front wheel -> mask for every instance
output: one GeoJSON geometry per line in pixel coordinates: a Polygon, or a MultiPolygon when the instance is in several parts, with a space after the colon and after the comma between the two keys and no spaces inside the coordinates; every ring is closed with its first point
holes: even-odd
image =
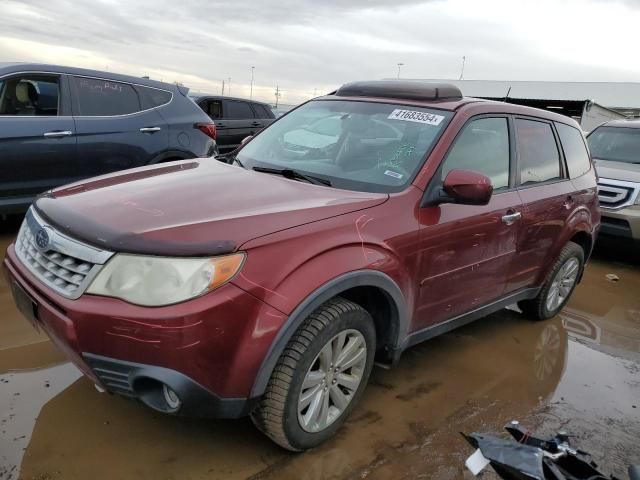
{"type": "Polygon", "coordinates": [[[251,416],[255,425],[280,446],[292,451],[302,451],[319,445],[335,433],[356,404],[366,385],[373,366],[376,340],[373,320],[366,310],[352,302],[338,297],[325,303],[307,318],[287,345],[274,370],[265,393],[258,406],[251,416]]]}
{"type": "Polygon", "coordinates": [[[578,282],[584,267],[584,252],[581,246],[569,241],[562,250],[559,257],[537,297],[519,302],[518,305],[526,316],[535,320],[543,320],[555,316],[567,302],[578,282]]]}

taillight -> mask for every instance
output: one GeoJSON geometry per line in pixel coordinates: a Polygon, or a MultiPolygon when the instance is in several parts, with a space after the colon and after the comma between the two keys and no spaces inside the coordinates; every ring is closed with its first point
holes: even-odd
{"type": "Polygon", "coordinates": [[[217,133],[215,124],[211,123],[198,123],[193,126],[198,129],[206,135],[213,139],[215,141],[217,137],[217,133]]]}

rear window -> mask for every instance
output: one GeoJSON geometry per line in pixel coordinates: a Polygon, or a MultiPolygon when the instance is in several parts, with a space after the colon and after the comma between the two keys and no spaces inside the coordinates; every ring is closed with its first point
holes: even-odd
{"type": "Polygon", "coordinates": [[[570,178],[575,178],[580,176],[589,171],[591,166],[588,152],[581,132],[576,128],[556,122],[556,126],[562,145],[569,172],[570,178]]]}
{"type": "Polygon", "coordinates": [[[77,114],[81,116],[110,116],[127,114],[136,112],[141,110],[141,105],[138,95],[132,85],[123,83],[104,80],[81,77],[73,77],[73,81],[75,86],[75,94],[78,111],[77,114]]]}
{"type": "Polygon", "coordinates": [[[172,98],[171,92],[166,91],[149,87],[135,86],[135,89],[138,93],[142,109],[147,109],[161,106],[170,102],[172,98]]]}
{"type": "Polygon", "coordinates": [[[599,127],[589,135],[588,141],[592,156],[595,159],[607,160],[620,162],[640,164],[640,129],[623,127],[599,127]]]}
{"type": "Polygon", "coordinates": [[[560,162],[560,156],[551,125],[544,122],[521,119],[516,119],[516,125],[520,170],[520,185],[527,185],[561,179],[560,162]]]}
{"type": "Polygon", "coordinates": [[[253,108],[256,114],[256,117],[262,119],[268,119],[273,118],[273,114],[272,114],[268,111],[266,106],[259,104],[254,103],[253,108]]]}
{"type": "Polygon", "coordinates": [[[254,118],[254,114],[249,104],[245,102],[229,100],[224,102],[223,113],[223,119],[250,119],[254,118]]]}

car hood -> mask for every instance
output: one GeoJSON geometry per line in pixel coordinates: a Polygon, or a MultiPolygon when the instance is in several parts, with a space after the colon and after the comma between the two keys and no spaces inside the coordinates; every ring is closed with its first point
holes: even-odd
{"type": "Polygon", "coordinates": [[[635,164],[624,162],[611,161],[596,159],[594,159],[597,173],[600,178],[604,178],[611,179],[634,182],[640,183],[640,164],[635,164]]]}
{"type": "Polygon", "coordinates": [[[46,221],[67,235],[104,249],[121,252],[161,255],[212,255],[230,253],[249,240],[275,232],[381,204],[389,198],[386,194],[353,192],[291,180],[275,175],[250,171],[209,159],[169,163],[129,170],[76,183],[49,192],[36,199],[35,208],[46,221]]]}

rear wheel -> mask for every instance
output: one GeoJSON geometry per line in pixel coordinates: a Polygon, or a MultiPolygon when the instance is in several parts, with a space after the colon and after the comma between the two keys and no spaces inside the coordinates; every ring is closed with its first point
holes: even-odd
{"type": "Polygon", "coordinates": [[[562,250],[560,255],[538,295],[533,299],[521,301],[518,305],[526,316],[535,320],[543,320],[555,316],[567,302],[576,285],[584,267],[584,251],[580,246],[570,241],[562,250]]]}
{"type": "Polygon", "coordinates": [[[253,423],[275,442],[288,450],[297,451],[305,450],[321,444],[336,432],[357,402],[365,387],[372,369],[375,350],[375,329],[370,315],[360,306],[350,301],[338,297],[324,304],[308,317],[292,338],[279,359],[260,404],[252,414],[253,423]]]}

